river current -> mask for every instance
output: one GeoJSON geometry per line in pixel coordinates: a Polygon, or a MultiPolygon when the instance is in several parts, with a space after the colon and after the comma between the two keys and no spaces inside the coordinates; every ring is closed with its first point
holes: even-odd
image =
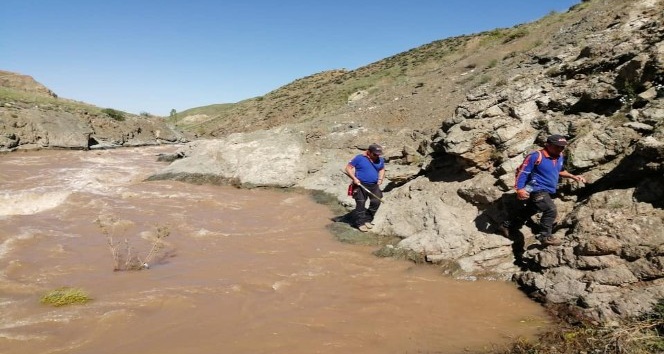
{"type": "Polygon", "coordinates": [[[175,152],[175,146],[93,151],[37,151],[0,154],[0,353],[197,353],[454,353],[473,352],[501,346],[520,336],[528,339],[548,325],[544,310],[509,283],[497,281],[458,281],[441,275],[435,267],[371,255],[372,247],[340,243],[326,227],[335,215],[302,193],[191,184],[173,181],[145,181],[146,177],[166,165],[156,161],[156,154],[175,152]],[[152,245],[156,228],[168,229],[169,235],[147,268],[139,271],[115,271],[108,235],[119,249],[145,258],[152,245]],[[55,307],[39,303],[44,293],[63,287],[81,288],[93,299],[84,304],[55,307]],[[96,220],[115,221],[103,230],[96,220]]]}

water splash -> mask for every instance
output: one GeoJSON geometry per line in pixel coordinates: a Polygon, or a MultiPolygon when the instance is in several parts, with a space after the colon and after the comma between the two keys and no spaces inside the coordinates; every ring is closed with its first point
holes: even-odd
{"type": "Polygon", "coordinates": [[[37,190],[23,190],[21,191],[7,192],[0,194],[0,216],[25,215],[31,215],[57,207],[66,201],[71,192],[65,191],[61,191],[45,192],[37,190]]]}

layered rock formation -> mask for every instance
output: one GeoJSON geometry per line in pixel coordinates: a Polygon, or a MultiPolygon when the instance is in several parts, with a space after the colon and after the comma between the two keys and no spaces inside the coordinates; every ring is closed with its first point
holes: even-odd
{"type": "MultiPolygon", "coordinates": [[[[376,218],[375,232],[402,237],[397,247],[420,253],[447,273],[461,278],[486,277],[514,279],[533,296],[546,302],[577,306],[584,314],[599,320],[636,315],[651,308],[657,300],[664,297],[664,209],[664,31],[664,7],[660,1],[633,1],[620,15],[593,22],[581,20],[556,33],[555,47],[537,48],[527,54],[528,59],[510,67],[504,83],[479,86],[468,92],[453,114],[443,119],[439,131],[430,137],[410,133],[370,130],[360,124],[317,121],[315,127],[309,123],[287,124],[268,130],[232,134],[221,139],[197,141],[182,150],[180,159],[153,178],[193,179],[210,177],[257,186],[300,187],[328,192],[350,207],[353,202],[344,194],[348,180],[339,171],[357,151],[352,144],[388,141],[388,179],[384,203],[376,218]],[[534,241],[530,227],[521,229],[524,238],[511,240],[495,234],[496,224],[505,218],[514,196],[510,191],[515,169],[527,152],[542,144],[544,137],[553,133],[566,135],[571,141],[567,154],[569,171],[588,177],[589,184],[562,183],[558,200],[560,219],[555,233],[565,241],[561,246],[544,248],[534,241]],[[395,141],[407,142],[402,149],[395,149],[395,141]]],[[[368,98],[364,95],[350,95],[349,105],[368,98]]]]}

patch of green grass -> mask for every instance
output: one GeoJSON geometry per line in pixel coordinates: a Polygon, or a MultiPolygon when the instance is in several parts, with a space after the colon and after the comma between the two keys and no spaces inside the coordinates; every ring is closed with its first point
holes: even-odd
{"type": "Polygon", "coordinates": [[[621,200],[612,200],[606,205],[608,209],[622,209],[626,207],[626,203],[625,203],[621,200]]]}
{"type": "Polygon", "coordinates": [[[474,88],[488,83],[491,81],[491,77],[488,75],[481,75],[474,84],[473,87],[474,88]]]}
{"type": "Polygon", "coordinates": [[[482,37],[481,42],[479,42],[483,45],[496,41],[501,40],[506,36],[507,29],[503,28],[497,28],[492,30],[481,33],[482,37]]]}
{"type": "Polygon", "coordinates": [[[78,288],[62,287],[51,291],[46,294],[42,297],[40,301],[41,303],[57,307],[68,305],[77,304],[82,304],[92,300],[87,293],[83,290],[78,288]]]}
{"type": "Polygon", "coordinates": [[[373,252],[374,255],[380,257],[389,257],[393,258],[398,259],[408,260],[419,264],[426,263],[426,259],[424,255],[415,251],[397,247],[395,247],[391,244],[389,244],[384,246],[380,249],[373,252]]]}
{"type": "Polygon", "coordinates": [[[508,32],[503,40],[503,43],[507,43],[522,37],[528,36],[529,32],[526,28],[520,27],[518,28],[514,28],[512,29],[508,32]]]}
{"type": "Polygon", "coordinates": [[[328,225],[328,228],[333,234],[338,241],[345,243],[357,245],[376,246],[383,246],[396,243],[400,239],[397,237],[384,236],[370,232],[362,232],[354,228],[347,222],[336,222],[328,225]]]}
{"type": "Polygon", "coordinates": [[[117,121],[124,121],[125,119],[124,113],[120,111],[110,108],[104,108],[106,109],[102,109],[102,112],[109,116],[111,118],[117,121]]]}

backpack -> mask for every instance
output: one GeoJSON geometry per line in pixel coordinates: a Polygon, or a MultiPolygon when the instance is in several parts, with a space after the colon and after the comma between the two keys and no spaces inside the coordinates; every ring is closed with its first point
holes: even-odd
{"type": "MultiPolygon", "coordinates": [[[[535,161],[534,166],[538,166],[541,163],[543,154],[542,155],[542,150],[537,150],[538,156],[536,160],[535,161]]],[[[523,162],[515,171],[515,187],[517,182],[519,176],[522,171],[523,162]]],[[[528,156],[532,153],[530,153],[526,156],[528,156]]]]}

